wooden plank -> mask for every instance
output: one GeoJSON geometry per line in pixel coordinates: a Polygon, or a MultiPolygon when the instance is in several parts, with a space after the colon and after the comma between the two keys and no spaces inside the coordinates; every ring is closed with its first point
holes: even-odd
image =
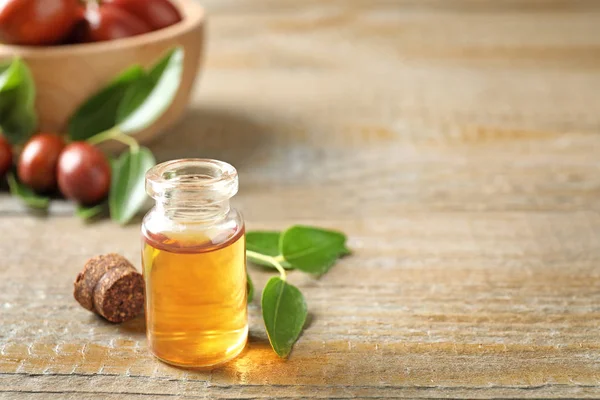
{"type": "MultiPolygon", "coordinates": [[[[2,390],[16,390],[14,376],[39,375],[32,388],[43,382],[68,393],[72,384],[87,378],[90,392],[104,376],[114,381],[114,385],[100,385],[96,390],[111,392],[122,386],[141,393],[168,394],[199,393],[205,385],[220,396],[223,391],[249,389],[248,396],[278,393],[244,387],[265,384],[310,396],[310,391],[318,390],[323,397],[357,395],[395,396],[406,388],[408,396],[475,395],[485,388],[495,388],[486,395],[540,397],[540,393],[527,389],[534,386],[544,394],[574,395],[574,388],[588,394],[597,385],[600,350],[596,340],[599,295],[595,289],[600,282],[596,264],[600,256],[596,233],[600,226],[596,213],[501,213],[495,214],[465,213],[407,214],[391,222],[381,219],[359,222],[334,221],[331,225],[349,232],[354,253],[319,282],[295,273],[289,278],[300,286],[308,299],[313,319],[288,363],[279,361],[268,346],[256,306],[251,306],[252,338],[249,350],[240,359],[212,372],[193,372],[171,368],[155,360],[146,352],[141,319],[119,326],[108,324],[82,310],[70,297],[71,280],[92,247],[97,251],[121,243],[120,251],[135,260],[137,251],[137,226],[116,231],[110,223],[101,223],[92,230],[71,219],[57,219],[51,224],[27,218],[20,231],[23,237],[36,237],[34,245],[56,250],[42,254],[23,253],[13,250],[3,264],[3,276],[11,276],[11,284],[0,297],[4,337],[0,381],[2,390]],[[120,380],[119,376],[137,379],[137,386],[120,380]],[[47,254],[56,254],[57,260],[47,260],[47,254]],[[69,242],[67,250],[59,244],[69,242]],[[17,261],[26,260],[26,268],[17,261]],[[578,236],[573,232],[588,232],[578,236]]],[[[260,270],[251,270],[260,288],[268,275],[260,270]]],[[[284,226],[290,221],[281,221],[273,227],[284,226]]]]}

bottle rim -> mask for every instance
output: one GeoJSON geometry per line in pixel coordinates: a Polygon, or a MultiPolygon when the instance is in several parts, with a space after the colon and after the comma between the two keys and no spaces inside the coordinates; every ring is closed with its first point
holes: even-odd
{"type": "Polygon", "coordinates": [[[234,196],[238,190],[238,177],[237,170],[230,164],[222,161],[211,159],[189,158],[168,161],[157,165],[148,170],[145,175],[146,183],[146,191],[152,198],[157,199],[168,197],[178,191],[184,191],[188,193],[196,192],[203,197],[215,200],[222,199],[228,199],[234,196]]]}

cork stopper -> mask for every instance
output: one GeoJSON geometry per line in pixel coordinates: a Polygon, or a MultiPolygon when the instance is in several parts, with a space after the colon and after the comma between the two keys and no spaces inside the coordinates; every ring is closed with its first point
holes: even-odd
{"type": "Polygon", "coordinates": [[[95,257],[87,261],[83,269],[78,275],[74,283],[74,297],[83,307],[103,317],[112,322],[123,322],[135,318],[143,311],[144,303],[144,282],[142,276],[129,261],[119,254],[108,254],[95,257]]]}

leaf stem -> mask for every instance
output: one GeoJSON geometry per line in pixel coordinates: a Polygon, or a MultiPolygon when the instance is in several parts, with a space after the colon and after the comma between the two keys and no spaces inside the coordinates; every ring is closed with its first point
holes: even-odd
{"type": "Polygon", "coordinates": [[[108,140],[115,140],[125,144],[129,146],[132,153],[137,153],[139,150],[139,145],[137,141],[132,137],[125,134],[120,130],[118,126],[112,128],[103,132],[97,134],[87,140],[88,143],[95,145],[108,140]]]}
{"type": "Polygon", "coordinates": [[[282,281],[286,281],[287,278],[285,269],[282,266],[280,262],[282,261],[282,256],[274,257],[255,252],[250,250],[246,250],[246,255],[269,263],[275,267],[279,271],[280,275],[282,281]]]}

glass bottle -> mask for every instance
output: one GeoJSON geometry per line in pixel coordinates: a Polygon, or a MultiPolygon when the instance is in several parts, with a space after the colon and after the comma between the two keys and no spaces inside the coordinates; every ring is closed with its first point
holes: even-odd
{"type": "Polygon", "coordinates": [[[146,320],[149,348],[156,357],[170,364],[188,367],[208,367],[221,364],[237,356],[245,346],[248,334],[244,223],[240,214],[228,202],[238,191],[238,176],[234,167],[224,162],[206,159],[183,159],[162,163],[149,170],[146,175],[146,190],[156,203],[143,220],[142,227],[143,246],[142,257],[146,296],[146,320]]]}

